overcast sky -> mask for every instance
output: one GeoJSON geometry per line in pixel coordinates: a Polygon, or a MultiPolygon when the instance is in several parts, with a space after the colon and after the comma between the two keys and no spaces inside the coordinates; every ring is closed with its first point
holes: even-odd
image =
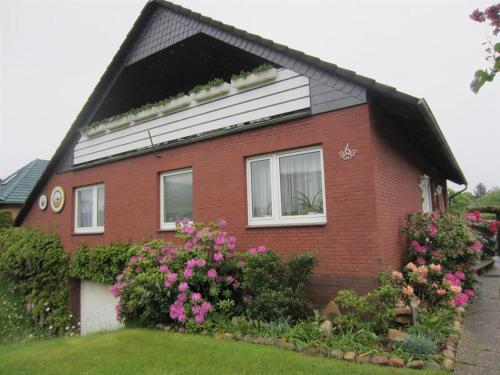
{"type": "MultiPolygon", "coordinates": [[[[486,84],[477,96],[467,88],[475,70],[485,66],[482,43],[492,34],[489,27],[471,21],[467,15],[475,8],[484,8],[496,1],[376,0],[295,1],[249,0],[176,0],[178,4],[223,22],[265,37],[393,86],[404,92],[427,100],[461,167],[469,182],[470,189],[479,182],[500,186],[500,77],[491,84],[486,84]]],[[[0,177],[4,178],[34,158],[50,159],[144,6],[146,0],[0,0],[0,177]]]]}

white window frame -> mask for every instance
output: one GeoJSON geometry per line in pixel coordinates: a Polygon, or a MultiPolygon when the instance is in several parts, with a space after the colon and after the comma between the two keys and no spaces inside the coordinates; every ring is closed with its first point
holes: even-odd
{"type": "Polygon", "coordinates": [[[431,213],[433,209],[432,204],[433,204],[432,199],[432,195],[431,182],[429,176],[425,175],[420,176],[420,182],[419,186],[421,190],[422,194],[422,212],[425,213],[431,213]]]}
{"type": "Polygon", "coordinates": [[[92,185],[81,187],[75,189],[75,207],[74,220],[75,220],[74,229],[75,233],[82,233],[86,234],[93,233],[104,233],[104,226],[97,226],[98,206],[97,207],[98,188],[103,188],[104,203],[103,222],[105,215],[105,188],[104,184],[98,184],[96,185],[92,185]],[[78,215],[79,209],[78,192],[85,190],[93,190],[93,213],[92,222],[94,225],[90,227],[78,227],[78,215]]]}
{"type": "Polygon", "coordinates": [[[324,167],[322,147],[309,147],[295,150],[270,154],[247,158],[246,162],[247,176],[247,184],[248,226],[283,226],[323,224],[327,222],[324,167]],[[301,215],[282,215],[279,163],[281,158],[291,156],[310,153],[319,152],[320,157],[322,184],[323,213],[319,214],[301,215]],[[252,197],[252,187],[251,162],[270,160],[271,188],[272,215],[267,217],[260,217],[254,218],[252,215],[253,208],[252,197]]]}
{"type": "MultiPolygon", "coordinates": [[[[192,168],[185,168],[185,169],[167,172],[161,173],[160,176],[160,229],[165,230],[176,230],[176,222],[164,222],[164,215],[165,211],[164,206],[164,177],[182,174],[189,173],[193,176],[193,172],[192,168]]],[[[193,223],[192,219],[189,224],[193,223]]],[[[193,203],[193,197],[192,199],[192,205],[193,203]]],[[[194,209],[193,214],[194,216],[194,209]]]]}

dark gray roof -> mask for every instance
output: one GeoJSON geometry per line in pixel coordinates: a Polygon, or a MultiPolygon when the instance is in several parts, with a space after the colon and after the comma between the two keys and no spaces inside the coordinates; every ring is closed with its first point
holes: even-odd
{"type": "Polygon", "coordinates": [[[29,163],[0,182],[0,204],[22,204],[25,202],[33,188],[48,165],[49,161],[37,159],[29,163]]]}
{"type": "Polygon", "coordinates": [[[134,46],[139,42],[148,23],[158,9],[166,9],[194,22],[198,22],[203,24],[201,32],[211,29],[236,36],[249,44],[255,45],[254,51],[264,48],[271,50],[282,58],[288,57],[297,61],[297,70],[313,68],[317,71],[317,80],[342,79],[360,85],[365,88],[372,102],[377,102],[392,108],[396,105],[403,116],[411,117],[425,127],[424,131],[432,138],[429,143],[435,146],[437,157],[440,162],[443,176],[459,184],[466,184],[466,180],[425,100],[400,92],[394,88],[377,82],[373,79],[366,77],[311,56],[272,41],[225,24],[167,1],[161,0],[149,0],[103,75],[56,151],[47,168],[25,203],[16,219],[16,225],[20,225],[37,196],[49,179],[51,175],[64,160],[66,150],[75,145],[79,135],[78,129],[90,123],[99,106],[124,67],[134,61],[134,46]]]}

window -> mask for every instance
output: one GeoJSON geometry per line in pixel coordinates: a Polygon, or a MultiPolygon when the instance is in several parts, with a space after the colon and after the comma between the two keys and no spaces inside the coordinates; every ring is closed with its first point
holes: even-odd
{"type": "Polygon", "coordinates": [[[165,173],[160,176],[160,192],[161,218],[160,225],[161,229],[175,229],[175,222],[187,218],[191,219],[193,215],[192,202],[192,169],[165,173]]]}
{"type": "Polygon", "coordinates": [[[75,233],[102,233],[104,229],[104,185],[96,185],[94,186],[90,186],[78,188],[75,191],[75,233]]]}
{"type": "Polygon", "coordinates": [[[325,197],[322,148],[317,148],[306,149],[280,153],[247,159],[247,180],[249,225],[311,224],[326,223],[326,209],[324,205],[325,197]]]}
{"type": "Polygon", "coordinates": [[[422,175],[420,178],[420,183],[419,185],[422,192],[422,212],[427,213],[433,212],[432,211],[432,200],[431,183],[429,177],[426,175],[422,175]]]}

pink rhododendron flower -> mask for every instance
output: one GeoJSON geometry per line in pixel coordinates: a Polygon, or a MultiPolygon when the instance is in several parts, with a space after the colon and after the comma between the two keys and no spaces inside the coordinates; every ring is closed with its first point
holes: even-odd
{"type": "Polygon", "coordinates": [[[183,275],[185,279],[188,279],[192,277],[193,273],[193,269],[188,267],[186,267],[183,272],[183,275]]]}
{"type": "Polygon", "coordinates": [[[138,259],[137,256],[132,256],[129,261],[129,262],[133,264],[137,263],[138,259]]]}
{"type": "Polygon", "coordinates": [[[188,234],[192,234],[194,232],[194,228],[188,225],[182,228],[182,233],[188,234]]]}
{"type": "Polygon", "coordinates": [[[425,259],[421,257],[420,256],[417,260],[417,263],[420,265],[425,265],[426,263],[425,259]]]}
{"type": "Polygon", "coordinates": [[[118,297],[120,292],[120,288],[119,285],[115,284],[112,284],[108,289],[111,294],[115,297],[118,297]]]}
{"type": "Polygon", "coordinates": [[[179,294],[177,298],[177,302],[178,301],[182,303],[185,303],[186,302],[188,298],[187,295],[182,293],[183,294],[179,294]]]}
{"type": "Polygon", "coordinates": [[[177,274],[175,273],[168,273],[167,275],[167,279],[170,283],[174,283],[177,279],[177,274]]]}
{"type": "Polygon", "coordinates": [[[212,306],[209,301],[208,303],[207,301],[205,302],[203,302],[201,306],[203,312],[204,311],[206,313],[210,312],[212,308],[212,306]]]}
{"type": "Polygon", "coordinates": [[[435,288],[433,289],[438,288],[438,284],[434,283],[430,286],[432,286],[432,288],[435,288]]]}
{"type": "Polygon", "coordinates": [[[489,231],[494,234],[497,233],[497,229],[500,222],[498,221],[493,221],[489,226],[489,231]]]}
{"type": "Polygon", "coordinates": [[[452,293],[458,294],[462,292],[462,287],[459,285],[451,285],[450,288],[449,288],[452,293]]]}
{"type": "Polygon", "coordinates": [[[223,245],[225,240],[224,237],[225,236],[219,235],[215,238],[215,245],[219,246],[223,245]]]}
{"type": "Polygon", "coordinates": [[[420,265],[417,269],[416,271],[420,274],[423,275],[427,275],[428,271],[428,268],[424,265],[420,265]]]}
{"type": "Polygon", "coordinates": [[[196,303],[197,302],[201,301],[202,298],[200,293],[193,293],[191,296],[191,301],[196,303]]]}
{"type": "Polygon", "coordinates": [[[181,282],[179,285],[178,289],[181,293],[186,291],[189,287],[187,283],[185,282],[181,282]]]}
{"type": "Polygon", "coordinates": [[[437,295],[442,296],[448,292],[444,289],[437,289],[436,292],[437,295]]]}
{"type": "Polygon", "coordinates": [[[220,252],[216,252],[213,257],[213,259],[217,262],[219,262],[223,260],[224,258],[223,254],[220,252]]]}
{"type": "Polygon", "coordinates": [[[217,276],[217,271],[213,268],[212,268],[207,271],[207,277],[211,279],[215,279],[217,276]]]}
{"type": "Polygon", "coordinates": [[[429,235],[431,236],[435,236],[437,234],[438,230],[435,226],[431,226],[430,230],[429,231],[429,235]]]}
{"type": "Polygon", "coordinates": [[[193,246],[194,246],[192,241],[187,241],[184,245],[184,249],[187,250],[189,250],[193,248],[193,246]]]}
{"type": "Polygon", "coordinates": [[[257,252],[257,253],[262,254],[266,252],[266,246],[262,245],[260,245],[259,247],[258,245],[257,252]]]}
{"type": "Polygon", "coordinates": [[[187,218],[187,217],[183,219],[182,223],[184,226],[188,226],[190,221],[190,218],[187,218]]]}
{"type": "Polygon", "coordinates": [[[205,317],[203,315],[199,314],[197,315],[195,315],[195,322],[198,324],[203,324],[205,320],[205,317]]]}
{"type": "Polygon", "coordinates": [[[483,244],[481,242],[477,241],[470,246],[470,250],[475,253],[479,252],[483,247],[483,244]]]}
{"type": "Polygon", "coordinates": [[[403,287],[402,289],[402,293],[407,296],[412,296],[414,293],[414,289],[410,286],[406,286],[408,287],[403,287]]]}
{"type": "Polygon", "coordinates": [[[452,285],[458,286],[461,283],[460,280],[455,274],[451,273],[447,273],[445,276],[445,279],[452,285]]]}
{"type": "Polygon", "coordinates": [[[391,278],[394,280],[403,280],[403,274],[401,272],[397,271],[392,271],[391,278]]]}
{"type": "Polygon", "coordinates": [[[235,280],[236,279],[232,276],[230,275],[226,277],[227,282],[230,284],[232,284],[235,280]]]}
{"type": "Polygon", "coordinates": [[[432,219],[433,219],[437,218],[440,214],[440,212],[438,211],[434,211],[434,213],[433,211],[431,215],[432,219]]]}
{"type": "Polygon", "coordinates": [[[440,264],[435,264],[433,263],[429,265],[429,268],[434,271],[437,272],[441,272],[442,268],[440,264]]]}
{"type": "Polygon", "coordinates": [[[167,273],[169,272],[169,270],[168,266],[164,265],[162,265],[159,267],[160,271],[160,272],[167,273]]]}
{"type": "Polygon", "coordinates": [[[218,227],[221,229],[224,229],[225,228],[227,224],[226,220],[222,220],[224,219],[220,220],[218,223],[218,227]]]}
{"type": "Polygon", "coordinates": [[[417,283],[421,284],[425,284],[427,282],[427,278],[426,280],[425,276],[421,275],[417,277],[417,283]]]}
{"type": "Polygon", "coordinates": [[[416,271],[417,270],[417,266],[414,263],[410,262],[404,267],[407,268],[412,271],[416,271]]]}
{"type": "Polygon", "coordinates": [[[255,255],[257,253],[257,249],[256,248],[252,248],[247,251],[252,255],[255,255]]]}
{"type": "Polygon", "coordinates": [[[427,251],[427,247],[426,246],[422,246],[417,242],[419,241],[414,240],[411,242],[411,246],[415,252],[419,254],[423,254],[427,251]]]}
{"type": "Polygon", "coordinates": [[[465,293],[462,293],[456,297],[455,298],[453,301],[453,305],[456,306],[461,306],[465,305],[468,301],[469,300],[469,296],[465,293]]]}
{"type": "Polygon", "coordinates": [[[466,293],[469,297],[473,297],[476,296],[476,292],[475,291],[470,289],[466,289],[465,291],[464,289],[464,293],[466,293]]]}
{"type": "Polygon", "coordinates": [[[465,278],[465,276],[464,272],[460,271],[456,272],[455,271],[455,275],[458,279],[463,281],[465,278]]]}

